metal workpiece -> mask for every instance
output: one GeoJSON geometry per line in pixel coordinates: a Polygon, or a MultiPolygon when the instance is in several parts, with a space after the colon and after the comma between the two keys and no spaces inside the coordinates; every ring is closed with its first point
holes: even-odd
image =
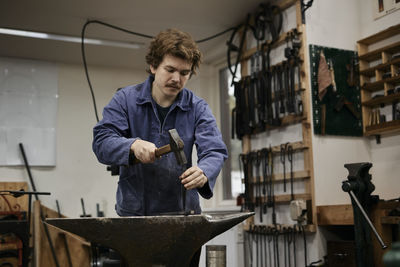
{"type": "Polygon", "coordinates": [[[133,267],[161,266],[170,267],[189,266],[190,261],[195,252],[204,244],[208,241],[231,228],[237,224],[254,215],[254,212],[213,215],[203,214],[199,215],[149,216],[104,218],[50,218],[45,221],[48,224],[80,236],[93,243],[101,244],[117,251],[125,261],[126,266],[133,267]]]}

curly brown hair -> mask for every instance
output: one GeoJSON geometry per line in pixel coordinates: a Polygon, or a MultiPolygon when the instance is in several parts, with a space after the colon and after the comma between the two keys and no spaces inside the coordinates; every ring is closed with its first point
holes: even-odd
{"type": "MultiPolygon", "coordinates": [[[[157,69],[159,65],[163,60],[164,56],[167,54],[186,60],[192,63],[191,74],[195,74],[196,70],[199,66],[201,62],[202,55],[198,48],[196,43],[189,34],[176,29],[169,29],[160,32],[151,42],[149,46],[149,50],[146,56],[146,62],[151,66],[157,69]]],[[[147,69],[147,72],[151,73],[150,69],[147,69]]]]}

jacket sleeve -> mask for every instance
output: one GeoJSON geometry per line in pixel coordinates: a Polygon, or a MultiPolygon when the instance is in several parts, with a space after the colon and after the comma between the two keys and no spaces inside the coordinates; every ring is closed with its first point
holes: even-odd
{"type": "Polygon", "coordinates": [[[104,108],[102,120],[96,124],[93,130],[93,139],[92,148],[99,161],[104,164],[113,165],[128,165],[129,163],[130,148],[132,144],[136,139],[130,137],[129,125],[126,102],[125,95],[122,91],[118,91],[114,96],[108,105],[104,108]]]}
{"type": "Polygon", "coordinates": [[[226,146],[222,139],[222,136],[217,126],[216,121],[207,103],[203,100],[198,103],[196,107],[196,114],[195,143],[197,150],[198,161],[197,164],[199,168],[203,170],[208,179],[208,183],[198,190],[201,196],[207,199],[211,198],[213,195],[213,189],[218,175],[222,167],[224,162],[228,156],[228,154],[226,146]]]}

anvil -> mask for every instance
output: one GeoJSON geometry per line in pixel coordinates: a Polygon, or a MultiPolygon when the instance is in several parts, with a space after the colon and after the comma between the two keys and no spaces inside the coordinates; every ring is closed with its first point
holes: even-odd
{"type": "Polygon", "coordinates": [[[130,267],[145,267],[149,266],[166,267],[184,267],[189,266],[190,261],[195,252],[204,244],[216,236],[226,231],[249,217],[254,215],[254,212],[213,215],[206,214],[183,216],[185,215],[161,216],[123,217],[109,218],[68,218],[46,219],[46,223],[80,236],[91,242],[103,245],[116,250],[124,260],[125,264],[130,267]]]}

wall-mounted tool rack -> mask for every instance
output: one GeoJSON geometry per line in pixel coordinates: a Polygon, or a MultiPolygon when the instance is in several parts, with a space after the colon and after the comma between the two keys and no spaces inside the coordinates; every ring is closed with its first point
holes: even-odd
{"type": "Polygon", "coordinates": [[[400,96],[400,23],[368,37],[358,41],[359,68],[361,93],[363,124],[364,136],[379,136],[383,134],[400,134],[400,128],[400,96]],[[380,113],[380,109],[386,105],[393,105],[392,120],[383,119],[380,113]],[[396,107],[398,110],[396,114],[396,107]]]}
{"type": "MultiPolygon", "coordinates": [[[[279,1],[273,4],[277,5],[282,11],[294,6],[296,9],[296,28],[298,36],[301,42],[301,46],[299,50],[300,66],[301,73],[300,84],[296,83],[295,90],[300,93],[303,106],[303,111],[301,115],[287,115],[281,118],[281,126],[266,126],[265,131],[269,131],[273,129],[285,130],[286,126],[290,125],[301,124],[301,131],[302,141],[291,143],[296,153],[302,153],[304,160],[304,169],[293,173],[295,181],[304,183],[304,193],[295,195],[294,199],[303,199],[310,203],[310,207],[308,222],[304,227],[308,232],[315,232],[317,223],[314,187],[314,178],[312,144],[310,101],[311,96],[308,78],[309,63],[307,55],[305,26],[302,22],[302,6],[300,0],[288,0],[286,1],[279,1]]],[[[241,68],[241,77],[249,76],[248,68],[250,59],[257,51],[259,47],[252,47],[247,49],[249,41],[247,39],[242,49],[242,55],[240,60],[241,68]]],[[[242,154],[250,154],[252,152],[252,136],[262,131],[258,130],[246,135],[242,136],[242,154]]],[[[289,205],[291,198],[291,194],[274,195],[274,197],[277,205],[289,205]]],[[[271,49],[275,49],[280,46],[285,45],[287,36],[293,29],[289,31],[281,33],[279,37],[271,46],[271,49]]],[[[275,185],[283,182],[284,173],[274,173],[272,176],[273,184],[275,185]]],[[[258,184],[259,178],[249,173],[249,182],[254,189],[258,184]]],[[[245,229],[250,230],[255,226],[254,217],[247,222],[245,229]]],[[[273,155],[279,157],[280,146],[272,146],[273,155]]],[[[255,204],[254,194],[251,192],[251,199],[255,204]]],[[[276,227],[276,225],[264,225],[268,227],[276,227]]],[[[282,63],[281,62],[271,67],[275,67],[282,63]]],[[[252,172],[252,170],[247,171],[252,172]]]]}

